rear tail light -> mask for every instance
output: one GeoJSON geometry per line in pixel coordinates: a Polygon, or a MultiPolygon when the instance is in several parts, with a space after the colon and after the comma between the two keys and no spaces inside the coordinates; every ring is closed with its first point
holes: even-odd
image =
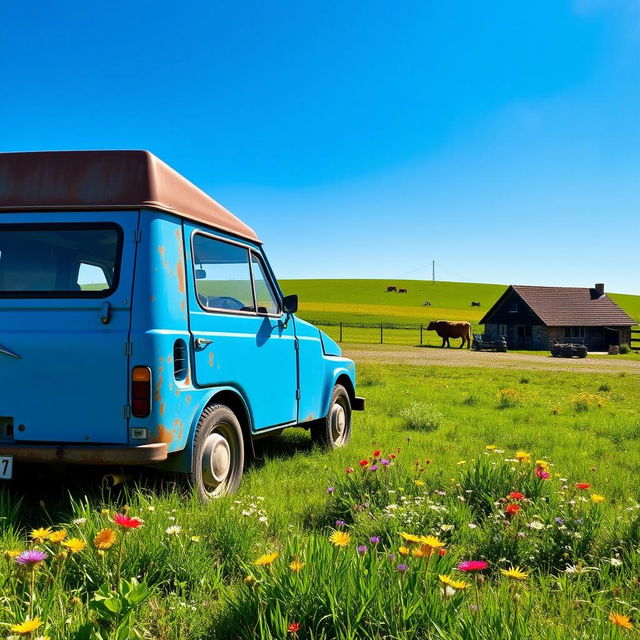
{"type": "Polygon", "coordinates": [[[151,372],[150,367],[138,366],[133,368],[132,373],[132,416],[139,418],[143,418],[149,416],[151,411],[151,372]]]}

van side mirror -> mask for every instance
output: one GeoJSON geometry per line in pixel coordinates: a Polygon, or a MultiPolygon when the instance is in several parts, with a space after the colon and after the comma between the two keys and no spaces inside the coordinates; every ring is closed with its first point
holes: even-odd
{"type": "Polygon", "coordinates": [[[288,314],[293,314],[297,312],[298,308],[298,296],[294,294],[293,295],[285,296],[283,299],[283,311],[288,314]]]}
{"type": "Polygon", "coordinates": [[[203,269],[196,269],[195,272],[195,278],[198,280],[202,279],[206,279],[206,271],[203,269]]]}

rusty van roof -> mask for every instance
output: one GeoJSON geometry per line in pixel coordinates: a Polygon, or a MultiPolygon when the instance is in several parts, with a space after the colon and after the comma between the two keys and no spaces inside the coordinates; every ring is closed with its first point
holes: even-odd
{"type": "Polygon", "coordinates": [[[64,151],[0,153],[0,212],[16,211],[77,210],[148,208],[175,214],[253,241],[260,241],[254,231],[205,193],[150,152],[141,150],[119,150],[115,151],[64,151]]]}

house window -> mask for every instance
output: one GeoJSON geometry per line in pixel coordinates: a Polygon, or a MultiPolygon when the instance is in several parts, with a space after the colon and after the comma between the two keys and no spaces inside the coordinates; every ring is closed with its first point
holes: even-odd
{"type": "Polygon", "coordinates": [[[517,313],[518,311],[518,304],[516,303],[511,303],[509,306],[509,313],[517,313]]]}
{"type": "Polygon", "coordinates": [[[565,327],[565,338],[582,338],[582,339],[586,337],[586,327],[565,327]]]}

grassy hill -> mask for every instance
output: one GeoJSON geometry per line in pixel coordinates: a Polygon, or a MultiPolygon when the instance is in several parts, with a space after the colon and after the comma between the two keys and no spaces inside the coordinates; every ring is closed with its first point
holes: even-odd
{"type": "MultiPolygon", "coordinates": [[[[340,323],[385,323],[416,326],[434,320],[464,320],[472,323],[474,332],[480,330],[479,321],[505,290],[508,285],[452,282],[432,282],[421,280],[325,279],[311,280],[282,280],[281,285],[285,293],[298,293],[300,300],[300,316],[316,324],[333,325],[340,323]],[[385,290],[391,285],[407,289],[407,294],[389,293],[385,290]],[[471,307],[471,301],[480,301],[481,307],[471,307]],[[425,301],[431,302],[431,306],[424,306],[425,301]]],[[[633,318],[640,319],[640,296],[621,294],[609,294],[633,318]]],[[[405,337],[398,333],[384,340],[415,343],[415,331],[405,337]]],[[[375,341],[374,329],[369,329],[371,336],[362,335],[363,342],[375,341]]],[[[430,333],[427,342],[436,344],[437,340],[430,333]]],[[[351,334],[349,340],[356,341],[355,337],[351,334]]],[[[333,336],[334,330],[328,332],[333,336]]]]}

